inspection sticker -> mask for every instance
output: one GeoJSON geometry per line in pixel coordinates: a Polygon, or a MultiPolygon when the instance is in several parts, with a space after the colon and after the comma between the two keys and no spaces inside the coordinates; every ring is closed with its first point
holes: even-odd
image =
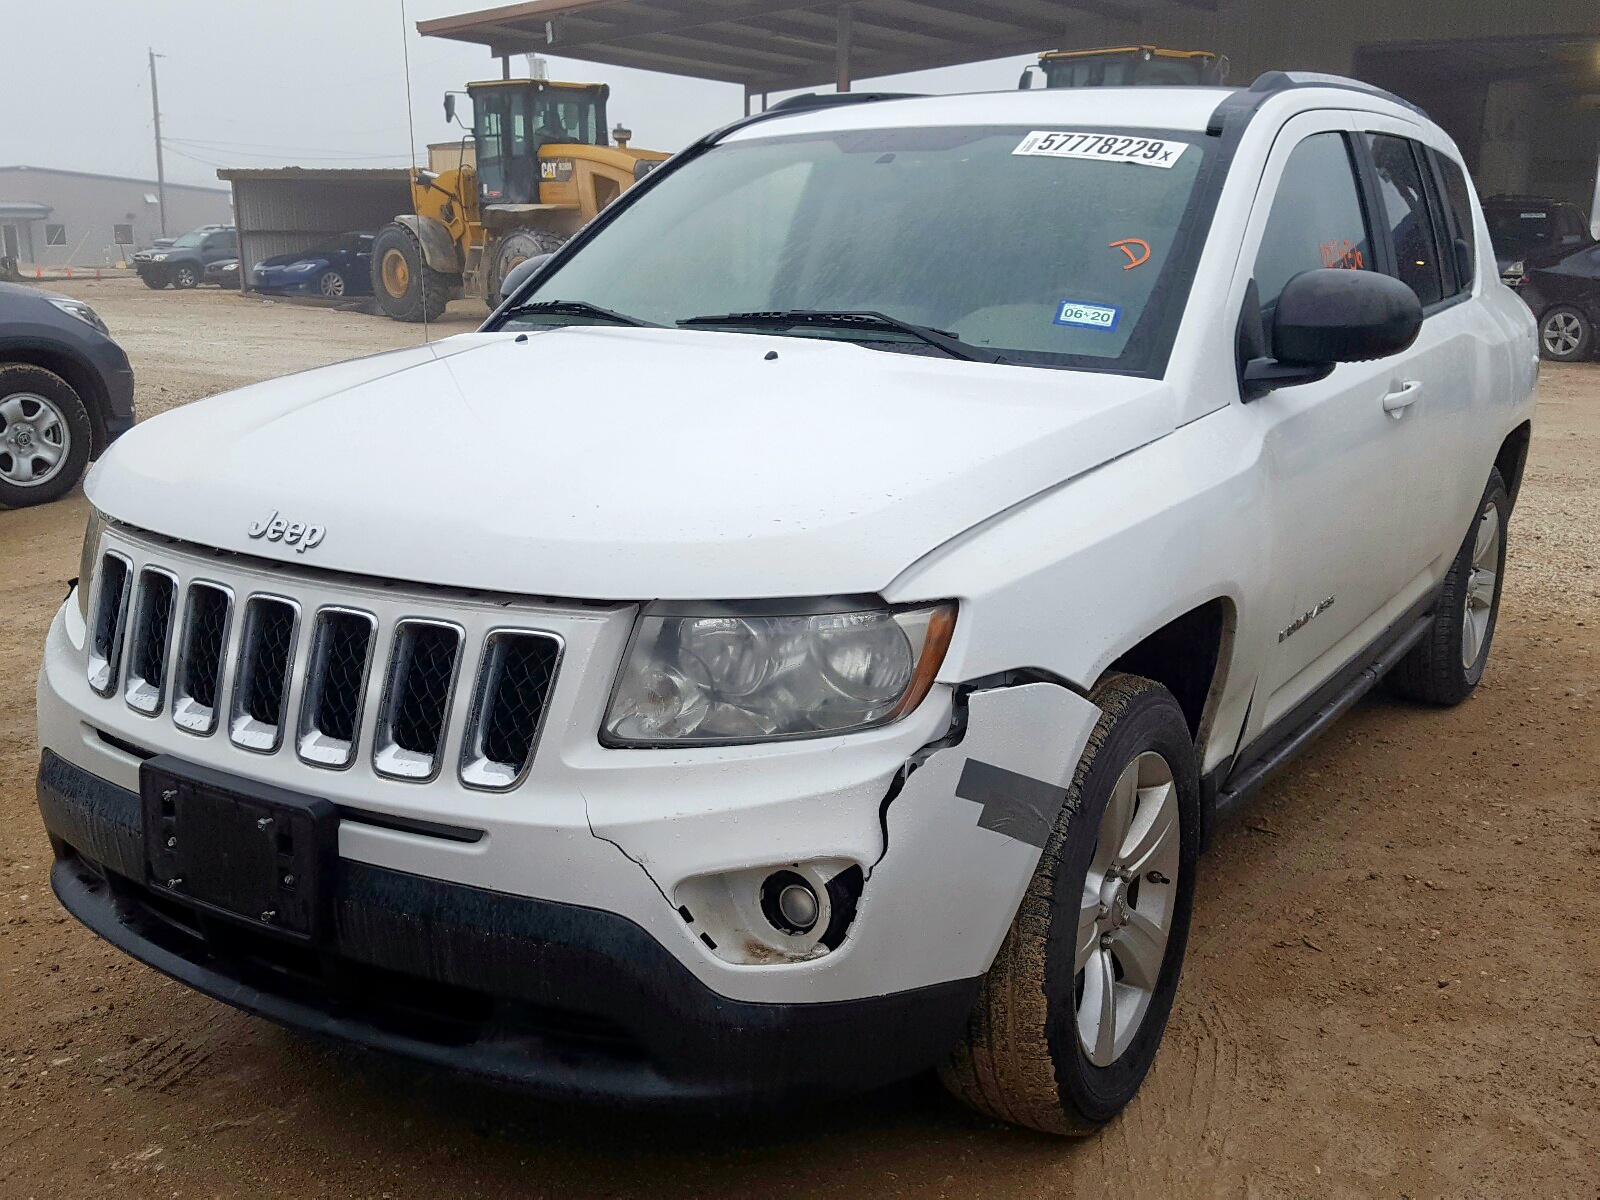
{"type": "Polygon", "coordinates": [[[1087,328],[1110,332],[1117,328],[1121,314],[1120,308],[1113,306],[1095,305],[1063,300],[1053,321],[1056,325],[1087,328]]]}
{"type": "Polygon", "coordinates": [[[1019,155],[1085,159],[1136,164],[1170,169],[1189,147],[1188,143],[1151,138],[1110,134],[1056,131],[1032,131],[1012,153],[1019,155]]]}

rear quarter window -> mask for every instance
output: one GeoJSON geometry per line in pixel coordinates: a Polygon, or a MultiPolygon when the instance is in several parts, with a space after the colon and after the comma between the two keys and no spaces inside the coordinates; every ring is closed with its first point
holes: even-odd
{"type": "Polygon", "coordinates": [[[1442,184],[1444,199],[1450,224],[1460,291],[1470,291],[1475,282],[1477,257],[1476,226],[1471,188],[1464,170],[1454,159],[1442,153],[1435,152],[1434,157],[1442,184]]]}

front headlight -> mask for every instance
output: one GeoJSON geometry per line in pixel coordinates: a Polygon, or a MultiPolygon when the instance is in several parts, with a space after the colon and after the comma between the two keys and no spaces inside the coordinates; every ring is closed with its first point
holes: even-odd
{"type": "Polygon", "coordinates": [[[913,710],[927,694],[948,647],[955,620],[954,603],[900,609],[887,608],[777,615],[772,605],[750,607],[673,605],[640,616],[605,719],[602,740],[613,746],[752,742],[833,735],[884,725],[913,710]]]}
{"type": "Polygon", "coordinates": [[[62,312],[80,319],[102,333],[109,333],[107,326],[92,308],[84,302],[64,297],[46,297],[49,303],[62,312]]]}
{"type": "Polygon", "coordinates": [[[156,253],[151,256],[151,261],[158,262],[164,262],[168,256],[166,253],[156,253]]]}
{"type": "Polygon", "coordinates": [[[299,273],[304,272],[309,272],[318,269],[320,264],[312,262],[299,262],[290,265],[287,269],[290,271],[299,273]]]}
{"type": "Polygon", "coordinates": [[[90,586],[97,563],[97,549],[106,520],[98,510],[91,508],[85,531],[81,550],[76,592],[77,605],[81,616],[87,621],[90,586]]]}

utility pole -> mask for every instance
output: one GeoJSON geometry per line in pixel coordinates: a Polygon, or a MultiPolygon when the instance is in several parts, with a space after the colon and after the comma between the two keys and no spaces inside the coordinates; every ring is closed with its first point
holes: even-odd
{"type": "Polygon", "coordinates": [[[165,186],[160,113],[155,60],[158,56],[150,48],[149,53],[149,65],[154,123],[160,233],[162,237],[167,236],[167,215],[165,205],[165,186]]]}

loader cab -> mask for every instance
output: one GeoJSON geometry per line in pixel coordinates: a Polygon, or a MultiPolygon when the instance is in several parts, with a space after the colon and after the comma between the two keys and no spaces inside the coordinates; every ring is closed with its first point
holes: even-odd
{"type": "Polygon", "coordinates": [[[606,105],[610,89],[604,85],[579,85],[536,80],[509,80],[468,84],[468,92],[473,104],[473,131],[480,204],[497,206],[540,203],[539,187],[549,168],[541,170],[540,151],[548,145],[608,146],[606,105]]]}
{"type": "Polygon", "coordinates": [[[1210,52],[1174,50],[1151,46],[1135,46],[1076,51],[1056,51],[1042,55],[1037,68],[1030,67],[1023,75],[1021,87],[1032,87],[1035,68],[1043,74],[1046,88],[1110,86],[1213,85],[1225,82],[1228,66],[1226,58],[1210,52]]]}

